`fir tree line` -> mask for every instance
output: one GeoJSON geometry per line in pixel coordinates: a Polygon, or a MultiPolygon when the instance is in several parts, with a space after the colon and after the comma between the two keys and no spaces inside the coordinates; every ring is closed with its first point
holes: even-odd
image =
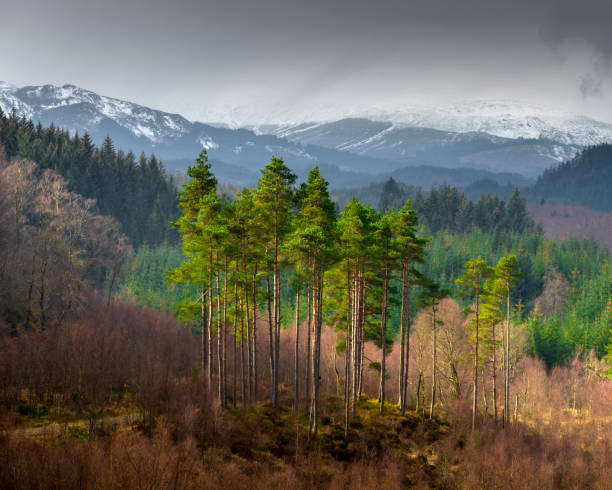
{"type": "MultiPolygon", "coordinates": [[[[181,216],[174,224],[181,234],[186,261],[169,272],[169,281],[177,284],[188,283],[199,287],[198,297],[181,303],[178,309],[182,316],[199,317],[201,337],[201,374],[208,389],[215,392],[222,407],[226,408],[229,400],[237,404],[236,390],[229,397],[228,388],[231,371],[234,387],[240,377],[242,405],[246,407],[256,402],[261,395],[256,383],[261,369],[256,341],[258,327],[267,329],[270,401],[275,409],[279,403],[279,386],[281,321],[282,281],[291,278],[295,297],[296,343],[295,347],[294,410],[304,409],[310,417],[310,434],[316,437],[319,420],[320,350],[323,325],[333,326],[339,333],[338,352],[344,356],[344,396],[347,437],[363,388],[364,368],[374,368],[380,372],[379,396],[380,410],[384,414],[387,380],[391,376],[386,367],[386,356],[394,340],[387,327],[391,303],[399,302],[401,359],[399,373],[392,373],[399,385],[399,403],[402,413],[406,411],[411,321],[411,290],[418,284],[420,293],[418,306],[431,311],[434,348],[433,383],[430,416],[435,412],[436,334],[439,321],[436,317],[437,306],[451,292],[419,272],[429,240],[419,235],[418,219],[408,200],[398,212],[394,208],[383,215],[353,198],[337,217],[325,182],[316,166],[301,187],[294,189],[295,177],[281,159],[274,158],[264,167],[257,189],[243,189],[233,202],[217,196],[217,184],[204,149],[188,172],[190,179],[180,195],[181,216]],[[301,310],[305,305],[306,311],[306,377],[302,388],[298,377],[301,310]],[[381,348],[381,359],[366,365],[364,344],[372,341],[381,348]],[[233,350],[234,367],[228,371],[228,348],[233,350]],[[306,403],[300,407],[301,393],[306,403]]],[[[456,279],[457,286],[472,307],[465,309],[473,317],[473,426],[476,422],[479,377],[484,375],[484,365],[492,362],[495,374],[499,345],[508,346],[514,301],[511,297],[520,276],[518,258],[511,255],[501,258],[494,268],[481,257],[465,262],[462,276],[456,279]]],[[[503,351],[504,381],[503,423],[509,422],[508,391],[510,365],[506,347],[503,351]]],[[[497,397],[494,393],[495,415],[497,420],[497,397]]]]}
{"type": "Polygon", "coordinates": [[[46,128],[23,117],[18,117],[15,111],[7,115],[0,110],[0,150],[9,158],[22,157],[37,163],[41,172],[47,169],[55,170],[68,181],[71,190],[87,198],[95,199],[100,213],[117,219],[122,224],[122,230],[135,246],[145,243],[156,245],[164,242],[177,243],[177,234],[166,224],[178,216],[176,208],[176,188],[172,178],[166,173],[161,162],[153,155],[146,157],[143,153],[139,157],[116,149],[108,136],[98,148],[87,133],[71,135],[68,131],[57,128],[52,125],[46,128]]]}
{"type": "Polygon", "coordinates": [[[411,199],[413,208],[417,213],[421,222],[426,225],[428,230],[433,234],[443,231],[463,233],[477,227],[484,232],[517,233],[521,234],[532,232],[537,230],[536,226],[526,209],[526,201],[515,188],[513,194],[507,202],[495,195],[485,194],[476,202],[467,198],[462,190],[448,185],[432,188],[428,193],[419,188],[404,187],[398,183],[391,177],[382,187],[378,208],[382,213],[394,208],[399,208],[407,199],[411,199]]]}

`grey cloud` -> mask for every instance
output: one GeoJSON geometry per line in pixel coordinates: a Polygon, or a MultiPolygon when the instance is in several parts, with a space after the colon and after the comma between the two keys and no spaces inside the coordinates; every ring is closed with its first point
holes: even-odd
{"type": "Polygon", "coordinates": [[[612,30],[607,26],[612,15],[612,3],[601,0],[514,0],[310,0],[105,0],[23,0],[3,3],[0,45],[9,47],[0,58],[0,78],[18,84],[73,83],[95,91],[171,111],[181,111],[195,119],[211,108],[257,105],[264,112],[266,107],[338,103],[350,108],[425,98],[435,101],[440,94],[459,99],[484,96],[527,99],[547,104],[583,104],[586,97],[575,87],[582,74],[591,73],[591,83],[586,77],[581,82],[585,94],[602,93],[612,62],[612,30]],[[597,55],[593,66],[560,70],[561,63],[549,50],[569,41],[586,42],[597,55]]]}

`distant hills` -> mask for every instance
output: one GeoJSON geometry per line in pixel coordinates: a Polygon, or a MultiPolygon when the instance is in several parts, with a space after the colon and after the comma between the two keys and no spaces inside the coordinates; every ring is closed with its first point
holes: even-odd
{"type": "Polygon", "coordinates": [[[295,126],[274,128],[268,126],[266,130],[277,136],[301,143],[321,146],[349,152],[363,156],[400,162],[403,166],[424,165],[451,168],[466,167],[497,172],[515,172],[531,177],[535,177],[548,168],[575,155],[581,146],[574,143],[564,143],[543,138],[510,138],[497,136],[482,132],[453,132],[421,127],[409,127],[388,122],[363,119],[345,119],[324,124],[306,123],[295,126]]]}
{"type": "Polygon", "coordinates": [[[18,87],[0,81],[0,108],[6,112],[15,109],[19,115],[47,125],[51,124],[81,133],[88,132],[99,145],[108,134],[119,149],[156,154],[170,171],[183,172],[203,147],[207,149],[215,171],[220,179],[236,185],[254,184],[259,176],[259,170],[273,155],[281,157],[302,177],[316,164],[334,188],[362,186],[386,180],[390,176],[408,185],[428,187],[445,183],[465,187],[484,181],[494,182],[496,186],[527,186],[543,171],[571,158],[587,144],[612,140],[612,125],[582,117],[545,114],[540,109],[507,105],[483,105],[479,103],[442,110],[427,109],[390,113],[370,113],[367,117],[351,118],[328,122],[253,125],[249,128],[231,128],[191,121],[180,115],[160,111],[129,102],[105,96],[71,85],[58,86],[50,85],[18,87]]]}

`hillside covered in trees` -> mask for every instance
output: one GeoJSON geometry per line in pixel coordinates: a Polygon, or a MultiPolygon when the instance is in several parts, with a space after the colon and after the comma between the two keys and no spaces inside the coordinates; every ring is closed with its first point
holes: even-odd
{"type": "Polygon", "coordinates": [[[121,225],[121,231],[126,234],[135,246],[143,243],[158,244],[165,241],[176,242],[177,236],[167,225],[168,221],[176,218],[176,189],[171,177],[167,175],[161,162],[153,155],[146,157],[143,153],[139,157],[116,149],[108,137],[100,147],[95,146],[88,134],[74,135],[52,125],[46,128],[27,119],[17,117],[16,113],[4,114],[0,108],[0,150],[8,159],[18,156],[36,163],[39,174],[48,169],[55,171],[64,178],[70,190],[95,201],[97,208],[101,214],[116,218],[121,225]]]}
{"type": "Polygon", "coordinates": [[[612,212],[612,194],[610,190],[612,183],[612,145],[603,144],[598,146],[587,148],[574,158],[551,169],[545,171],[538,180],[532,191],[533,198],[537,200],[543,199],[560,201],[571,204],[581,205],[599,211],[612,212]]]}
{"type": "MultiPolygon", "coordinates": [[[[610,365],[612,338],[612,271],[609,251],[588,240],[550,241],[534,224],[518,191],[507,200],[487,196],[474,203],[448,185],[425,193],[387,182],[377,209],[354,198],[335,204],[316,166],[302,184],[281,159],[274,158],[263,168],[257,188],[228,189],[218,185],[204,150],[190,169],[175,208],[166,207],[181,246],[172,243],[167,220],[155,225],[156,203],[145,180],[136,180],[102,205],[74,189],[94,183],[108,186],[104,179],[147,174],[151,158],[133,166],[109,141],[92,151],[84,168],[69,156],[83,151],[83,139],[51,128],[28,128],[28,121],[3,118],[4,129],[14,124],[21,138],[0,157],[0,421],[1,487],[45,486],[59,476],[67,486],[187,486],[252,485],[255,477],[265,486],[344,487],[355,481],[391,487],[434,486],[451,487],[520,486],[525,471],[537,477],[541,487],[601,486],[609,477],[610,365]],[[148,195],[138,210],[121,210],[116,200],[129,194],[148,195]],[[56,144],[67,148],[42,158],[56,144]],[[129,225],[139,215],[147,224],[129,225]],[[67,155],[61,166],[57,155],[67,155]],[[557,423],[565,425],[562,438],[557,423]]],[[[156,162],[158,191],[170,198],[175,188],[156,162]]]]}

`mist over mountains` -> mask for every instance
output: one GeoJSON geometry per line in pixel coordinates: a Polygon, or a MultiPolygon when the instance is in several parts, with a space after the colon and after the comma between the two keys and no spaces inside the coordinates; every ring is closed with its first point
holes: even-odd
{"type": "Polygon", "coordinates": [[[239,185],[252,184],[259,178],[259,170],[273,155],[281,157],[302,177],[316,164],[334,188],[364,185],[391,177],[408,184],[427,187],[444,183],[464,186],[485,179],[504,185],[522,186],[529,184],[546,169],[569,159],[585,146],[612,140],[612,125],[584,117],[559,114],[519,104],[476,103],[436,109],[428,108],[392,113],[370,113],[368,117],[357,117],[325,122],[307,122],[234,128],[189,121],[184,117],[101,95],[72,85],[57,86],[51,85],[17,87],[0,81],[0,106],[6,113],[14,108],[21,115],[46,125],[51,124],[81,133],[88,132],[97,144],[109,135],[118,147],[136,152],[155,153],[170,171],[184,171],[204,146],[220,179],[239,185]]]}

